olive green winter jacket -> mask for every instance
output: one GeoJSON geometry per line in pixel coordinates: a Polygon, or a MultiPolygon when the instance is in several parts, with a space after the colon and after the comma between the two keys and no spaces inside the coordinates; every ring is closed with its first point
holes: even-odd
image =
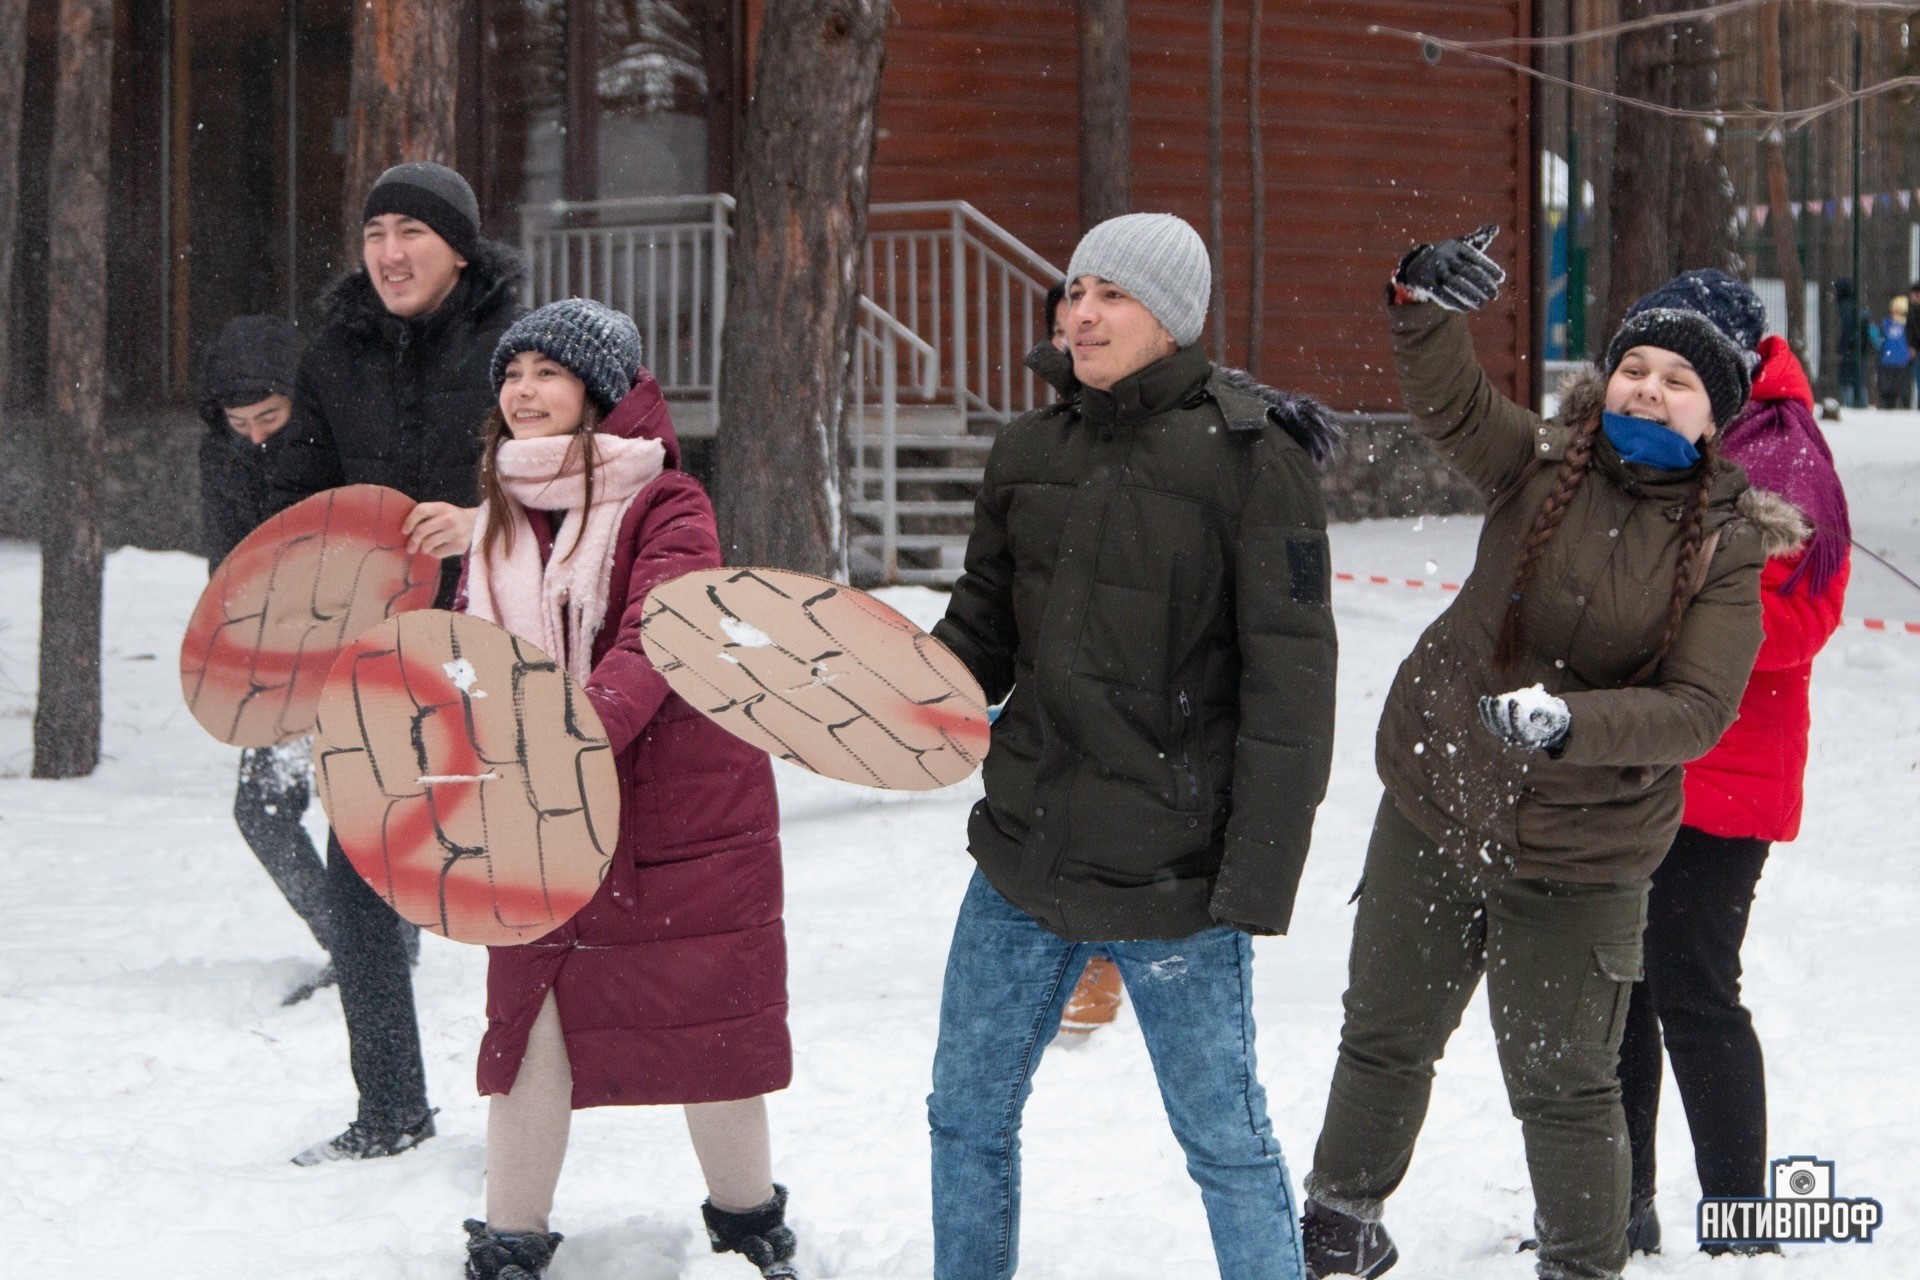
{"type": "Polygon", "coordinates": [[[1490,499],[1474,566],[1453,604],[1426,631],[1398,672],[1384,707],[1375,748],[1380,777],[1404,814],[1442,846],[1523,877],[1620,884],[1648,875],[1664,856],[1681,822],[1683,764],[1708,752],[1732,723],[1762,638],[1759,572],[1764,559],[1759,534],[1740,508],[1748,483],[1737,465],[1717,464],[1705,526],[1713,552],[1696,581],[1677,639],[1645,682],[1630,683],[1655,652],[1668,615],[1687,504],[1696,492],[1697,469],[1677,473],[1624,464],[1603,433],[1597,434],[1593,463],[1537,565],[1520,610],[1525,649],[1517,671],[1494,671],[1491,657],[1511,591],[1520,551],[1558,471],[1574,423],[1601,412],[1605,389],[1596,370],[1569,389],[1561,417],[1552,425],[1495,392],[1475,359],[1465,319],[1428,302],[1391,308],[1396,363],[1413,426],[1490,499]],[[1507,746],[1479,723],[1477,699],[1537,683],[1564,699],[1572,714],[1570,733],[1557,759],[1507,746]]]}
{"type": "Polygon", "coordinates": [[[1115,385],[1021,417],[1002,430],[990,454],[961,580],[936,634],[966,662],[993,701],[1009,695],[984,766],[985,796],[969,819],[969,845],[984,874],[1006,898],[1062,937],[1085,941],[1185,937],[1220,922],[1274,934],[1286,930],[1331,756],[1336,651],[1323,506],[1312,460],[1258,396],[1235,388],[1191,345],[1115,385]]]}

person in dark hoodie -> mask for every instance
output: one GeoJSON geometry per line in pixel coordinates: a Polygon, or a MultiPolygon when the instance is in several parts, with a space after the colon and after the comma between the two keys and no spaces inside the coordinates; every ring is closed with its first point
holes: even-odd
{"type": "MultiPolygon", "coordinates": [[[[485,420],[493,402],[488,365],[501,334],[522,314],[520,261],[510,248],[481,239],[476,198],[465,180],[446,166],[418,161],[394,166],[373,183],[363,206],[363,266],[334,284],[323,297],[321,323],[302,359],[293,392],[293,421],[269,453],[270,506],[276,511],[329,488],[365,482],[395,488],[419,503],[407,518],[411,548],[444,558],[439,606],[451,604],[479,500],[477,480],[485,420]]],[[[433,1134],[406,950],[393,912],[357,875],[334,839],[328,849],[331,938],[359,1101],[358,1115],[344,1132],[295,1156],[297,1164],[387,1156],[408,1150],[433,1134]]]]}
{"type": "MultiPolygon", "coordinates": [[[[290,421],[300,347],[296,326],[286,318],[263,315],[237,317],[226,325],[202,358],[199,412],[207,428],[199,449],[203,549],[211,572],[270,514],[265,467],[268,444],[290,421]]],[[[301,821],[311,797],[310,743],[304,740],[276,747],[243,749],[234,808],[235,821],[255,856],[324,951],[329,951],[326,869],[301,821]]],[[[296,1003],[334,980],[330,964],[287,996],[287,1003],[296,1003]]]]}

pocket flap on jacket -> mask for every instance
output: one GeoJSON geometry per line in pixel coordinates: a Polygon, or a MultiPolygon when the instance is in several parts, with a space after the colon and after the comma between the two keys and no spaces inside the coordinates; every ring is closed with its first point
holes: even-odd
{"type": "Polygon", "coordinates": [[[1640,944],[1617,944],[1597,944],[1594,949],[1595,959],[1602,973],[1615,982],[1638,982],[1644,977],[1643,954],[1640,944]]]}

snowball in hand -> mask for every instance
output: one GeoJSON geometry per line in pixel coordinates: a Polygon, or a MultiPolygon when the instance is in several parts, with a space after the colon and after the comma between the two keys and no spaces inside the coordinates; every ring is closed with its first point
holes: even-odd
{"type": "Polygon", "coordinates": [[[1564,701],[1546,692],[1540,684],[1493,697],[1482,697],[1478,704],[1483,725],[1513,746],[1529,751],[1555,751],[1564,745],[1570,725],[1570,711],[1564,701]]]}

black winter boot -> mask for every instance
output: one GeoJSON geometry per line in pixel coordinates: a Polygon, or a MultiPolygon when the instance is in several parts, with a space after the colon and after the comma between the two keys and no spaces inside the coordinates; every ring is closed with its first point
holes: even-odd
{"type": "Polygon", "coordinates": [[[764,1280],[797,1280],[797,1272],[791,1263],[797,1248],[796,1236],[783,1220],[789,1193],[785,1187],[775,1184],[773,1197],[765,1204],[741,1214],[717,1209],[709,1199],[700,1206],[713,1250],[717,1253],[735,1252],[744,1256],[758,1268],[764,1280]]]}
{"type": "Polygon", "coordinates": [[[1384,1274],[1398,1262],[1397,1250],[1382,1223],[1366,1221],[1308,1199],[1301,1225],[1303,1249],[1308,1280],[1319,1280],[1326,1276],[1349,1275],[1369,1280],[1384,1274]]]}
{"type": "Polygon", "coordinates": [[[463,1224],[468,1235],[465,1280],[535,1280],[543,1274],[563,1237],[560,1233],[532,1232],[513,1234],[494,1233],[483,1221],[468,1219],[463,1224]]]}
{"type": "Polygon", "coordinates": [[[1632,1203],[1627,1231],[1629,1253],[1659,1254],[1661,1250],[1661,1227],[1651,1198],[1644,1200],[1637,1200],[1632,1203]]]}
{"type": "Polygon", "coordinates": [[[331,1161],[367,1159],[398,1155],[435,1136],[434,1116],[438,1109],[430,1109],[419,1120],[408,1126],[397,1128],[378,1127],[364,1124],[356,1118],[346,1131],[327,1141],[314,1145],[292,1158],[292,1164],[308,1167],[331,1161]]]}

